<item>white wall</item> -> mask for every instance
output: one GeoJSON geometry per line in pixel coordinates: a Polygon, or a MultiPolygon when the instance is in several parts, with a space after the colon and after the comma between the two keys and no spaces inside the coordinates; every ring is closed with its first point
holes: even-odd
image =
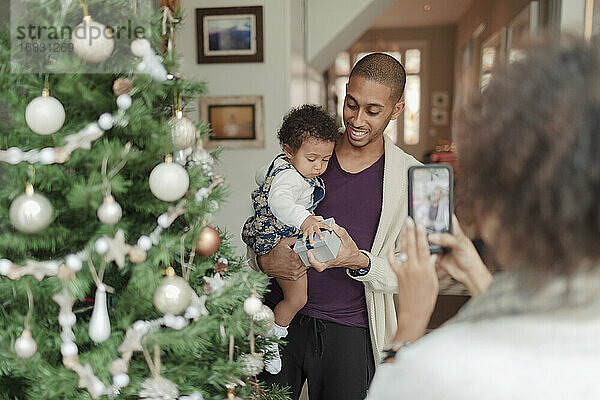
{"type": "Polygon", "coordinates": [[[585,23],[585,14],[586,0],[563,0],[561,6],[561,31],[583,36],[585,23]]]}
{"type": "Polygon", "coordinates": [[[308,58],[312,67],[318,71],[323,71],[331,65],[337,53],[346,49],[374,24],[377,18],[391,6],[397,0],[306,0],[308,7],[307,13],[308,23],[308,58]]]}
{"type": "Polygon", "coordinates": [[[232,246],[237,247],[238,254],[242,254],[243,248],[240,234],[242,226],[251,211],[250,194],[254,187],[254,172],[280,152],[276,134],[283,116],[289,108],[289,79],[290,50],[289,27],[290,15],[289,0],[258,0],[250,2],[246,0],[182,0],[185,16],[176,44],[178,51],[183,57],[180,72],[187,78],[206,81],[210,96],[262,95],[264,103],[264,123],[266,142],[265,149],[245,149],[241,150],[227,149],[222,153],[221,162],[216,171],[225,176],[229,191],[228,197],[220,212],[216,214],[213,224],[225,229],[230,233],[232,246]],[[264,63],[214,64],[196,64],[196,23],[195,8],[247,6],[251,5],[263,5],[264,63]]]}

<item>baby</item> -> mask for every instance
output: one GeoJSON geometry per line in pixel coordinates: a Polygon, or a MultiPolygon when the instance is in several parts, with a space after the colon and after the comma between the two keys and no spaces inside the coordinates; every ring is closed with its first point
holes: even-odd
{"type": "MultiPolygon", "coordinates": [[[[257,172],[256,181],[259,186],[252,194],[253,206],[256,214],[246,221],[242,234],[243,241],[251,247],[257,255],[263,255],[269,252],[282,238],[302,236],[302,240],[313,245],[315,233],[323,240],[321,229],[332,230],[329,226],[322,222],[323,218],[310,214],[324,197],[325,193],[324,183],[319,176],[324,173],[334,150],[335,143],[341,136],[334,119],[326,113],[323,108],[313,105],[304,105],[290,111],[284,118],[278,137],[284,153],[275,158],[270,164],[257,172]]],[[[296,281],[279,279],[277,281],[283,292],[285,298],[274,308],[275,322],[271,334],[281,338],[287,336],[287,329],[294,316],[307,302],[307,277],[305,275],[296,281]]],[[[277,346],[270,349],[276,354],[275,358],[266,362],[265,369],[274,375],[280,371],[281,363],[277,346]]]]}

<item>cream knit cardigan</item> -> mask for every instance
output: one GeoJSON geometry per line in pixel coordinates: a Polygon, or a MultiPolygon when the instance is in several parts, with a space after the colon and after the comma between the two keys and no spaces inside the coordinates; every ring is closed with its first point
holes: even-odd
{"type": "MultiPolygon", "coordinates": [[[[394,246],[396,255],[401,253],[399,246],[399,233],[408,211],[408,171],[409,167],[420,164],[415,158],[407,154],[394,144],[388,136],[384,135],[385,158],[383,184],[383,201],[380,219],[372,248],[366,252],[371,261],[371,268],[366,275],[352,278],[364,283],[366,301],[371,339],[375,360],[379,360],[384,345],[391,342],[396,331],[397,325],[396,307],[398,299],[396,294],[398,290],[396,276],[390,268],[386,258],[387,249],[394,246]]],[[[260,270],[257,265],[252,250],[248,247],[249,265],[256,270],[260,270]]]]}

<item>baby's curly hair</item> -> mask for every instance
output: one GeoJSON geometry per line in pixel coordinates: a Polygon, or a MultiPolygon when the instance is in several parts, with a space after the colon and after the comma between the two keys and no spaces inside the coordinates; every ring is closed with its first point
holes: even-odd
{"type": "Polygon", "coordinates": [[[294,154],[301,146],[304,141],[309,138],[314,138],[319,140],[336,142],[340,138],[342,134],[339,130],[333,117],[328,114],[321,106],[306,104],[291,110],[285,115],[282,125],[278,132],[278,138],[282,146],[287,145],[294,154]]]}
{"type": "Polygon", "coordinates": [[[510,267],[531,272],[536,279],[556,275],[569,276],[585,265],[597,264],[600,259],[600,104],[600,45],[563,37],[530,50],[523,61],[513,63],[504,70],[497,71],[484,93],[478,96],[459,118],[457,141],[463,174],[459,179],[458,193],[480,222],[490,215],[497,216],[495,237],[499,242],[490,244],[508,251],[512,258],[510,267]]]}

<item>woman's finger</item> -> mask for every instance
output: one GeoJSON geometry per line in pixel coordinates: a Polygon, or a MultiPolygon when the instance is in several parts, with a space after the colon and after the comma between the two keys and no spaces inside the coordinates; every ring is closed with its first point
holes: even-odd
{"type": "Polygon", "coordinates": [[[417,226],[416,239],[418,255],[418,260],[420,264],[425,264],[430,256],[429,246],[429,242],[424,228],[421,224],[417,226]]]}
{"type": "Polygon", "coordinates": [[[413,262],[418,262],[418,255],[416,239],[415,232],[416,234],[415,225],[411,217],[407,217],[405,225],[405,231],[404,233],[406,241],[406,247],[407,248],[403,249],[406,253],[408,257],[407,261],[411,266],[413,262]]]}

